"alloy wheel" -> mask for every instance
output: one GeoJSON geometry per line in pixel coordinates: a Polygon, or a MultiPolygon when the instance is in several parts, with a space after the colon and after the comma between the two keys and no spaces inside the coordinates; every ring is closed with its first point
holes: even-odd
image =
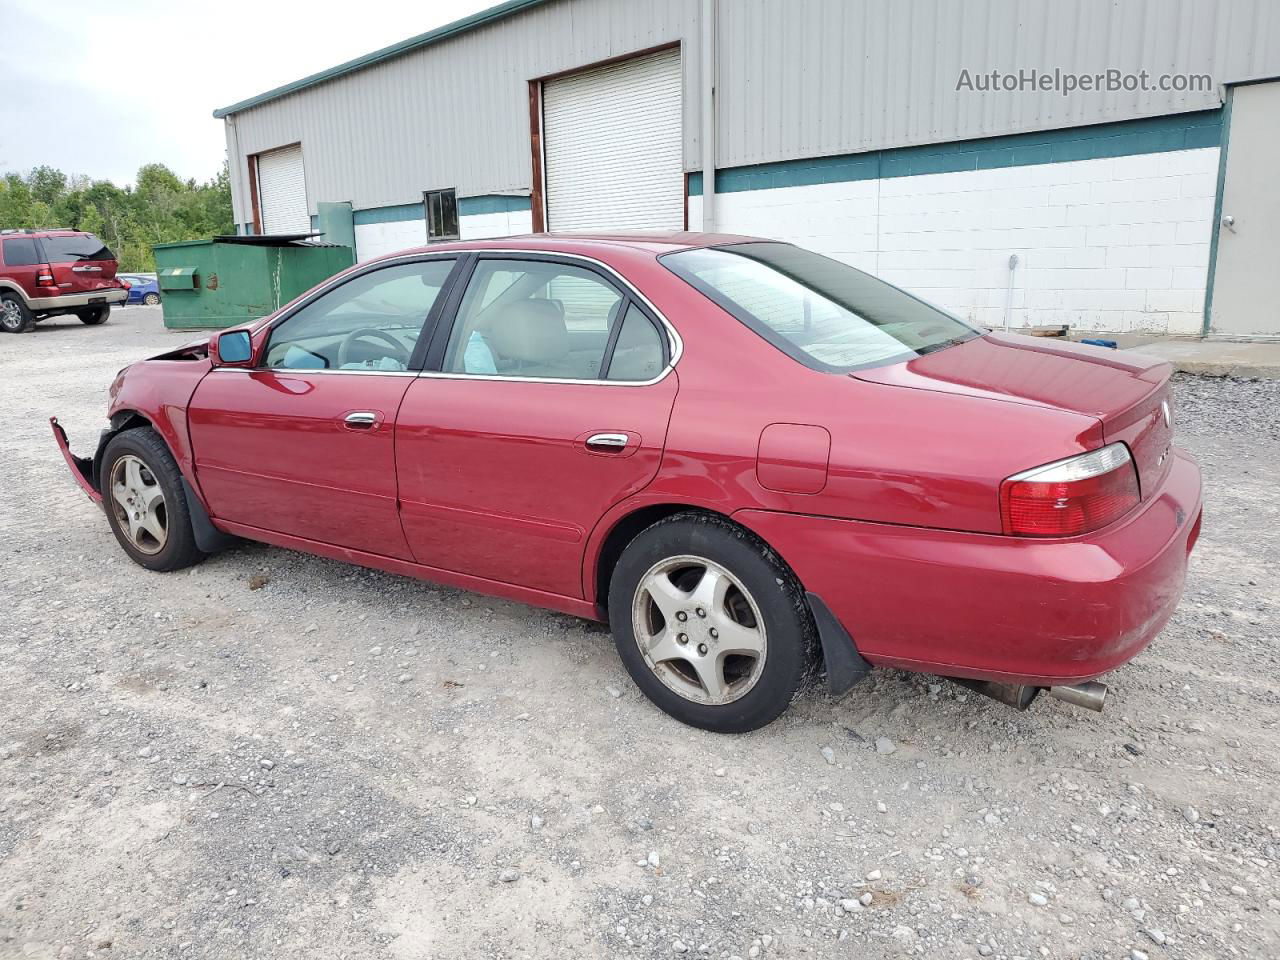
{"type": "Polygon", "coordinates": [[[114,462],[110,475],[111,506],[121,529],[139,552],[149,555],[158,554],[164,547],[168,538],[166,505],[163,492],[155,475],[141,459],[127,453],[114,462]]]}
{"type": "Polygon", "coordinates": [[[701,557],[686,555],[664,559],[642,576],[633,597],[632,618],[636,641],[647,666],[670,689],[686,699],[708,705],[722,705],[738,700],[753,688],[763,672],[767,651],[766,629],[757,604],[740,580],[718,563],[701,557]]]}
{"type": "Polygon", "coordinates": [[[8,331],[16,331],[21,329],[24,323],[24,318],[17,303],[9,299],[0,300],[0,324],[8,331]]]}

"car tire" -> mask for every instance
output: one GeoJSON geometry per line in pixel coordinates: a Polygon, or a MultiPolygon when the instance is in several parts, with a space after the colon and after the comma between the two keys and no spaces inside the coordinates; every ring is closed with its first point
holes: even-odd
{"type": "Polygon", "coordinates": [[[166,444],[151,427],[138,427],[121,432],[110,440],[104,452],[99,486],[111,528],[123,549],[135,562],[149,570],[164,572],[182,569],[200,562],[206,555],[196,544],[180,471],[166,444]]]}
{"type": "Polygon", "coordinates": [[[161,301],[160,295],[154,293],[147,293],[143,298],[143,305],[152,306],[158,305],[161,301]]]}
{"type": "Polygon", "coordinates": [[[34,325],[33,315],[19,295],[11,293],[5,293],[0,298],[0,329],[10,333],[21,333],[32,329],[34,325]]]}
{"type": "Polygon", "coordinates": [[[716,732],[742,733],[767,725],[785,711],[812,672],[817,648],[817,630],[798,581],[775,552],[755,535],[719,516],[684,512],[655,523],[638,534],[624,550],[611,576],[608,603],[610,625],[619,654],[636,685],[661,709],[684,724],[716,732]]]}
{"type": "Polygon", "coordinates": [[[97,306],[76,311],[77,316],[81,322],[87,325],[99,325],[106,321],[110,312],[110,305],[104,305],[97,306]]]}

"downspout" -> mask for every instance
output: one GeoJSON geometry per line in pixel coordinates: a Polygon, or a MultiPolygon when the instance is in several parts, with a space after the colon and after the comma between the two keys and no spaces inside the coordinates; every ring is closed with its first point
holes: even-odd
{"type": "Polygon", "coordinates": [[[235,229],[237,234],[241,234],[244,222],[243,217],[246,210],[245,199],[245,177],[240,166],[241,160],[238,133],[234,115],[228,115],[223,119],[229,132],[230,146],[228,161],[228,173],[232,179],[233,187],[239,201],[239,212],[235,211],[233,203],[233,214],[236,218],[235,229]]]}
{"type": "Polygon", "coordinates": [[[700,142],[702,181],[702,232],[713,232],[716,227],[715,205],[716,133],[715,98],[716,56],[716,0],[702,0],[700,69],[701,119],[700,142]]]}

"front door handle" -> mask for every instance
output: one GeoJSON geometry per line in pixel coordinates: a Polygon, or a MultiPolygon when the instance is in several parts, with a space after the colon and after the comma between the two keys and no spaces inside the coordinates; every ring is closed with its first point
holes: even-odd
{"type": "Polygon", "coordinates": [[[370,411],[356,411],[347,414],[344,418],[344,424],[347,429],[358,430],[371,430],[378,424],[379,416],[377,413],[370,411]]]}
{"type": "Polygon", "coordinates": [[[590,436],[586,439],[585,444],[588,449],[598,452],[621,452],[628,446],[629,436],[625,433],[598,433],[590,436]]]}

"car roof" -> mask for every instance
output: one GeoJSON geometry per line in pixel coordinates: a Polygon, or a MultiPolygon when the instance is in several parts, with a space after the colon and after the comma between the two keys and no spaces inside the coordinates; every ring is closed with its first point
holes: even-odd
{"type": "Polygon", "coordinates": [[[33,237],[37,238],[52,237],[77,236],[87,235],[89,231],[76,230],[68,228],[51,228],[47,229],[20,229],[0,231],[0,235],[7,238],[16,237],[33,237]]]}
{"type": "Polygon", "coordinates": [[[514,249],[535,252],[592,254],[620,248],[629,248],[651,252],[654,256],[673,251],[724,244],[748,242],[762,242],[763,238],[742,235],[685,231],[614,231],[595,233],[543,233],[477,240],[444,241],[397,254],[454,250],[514,249]]]}

